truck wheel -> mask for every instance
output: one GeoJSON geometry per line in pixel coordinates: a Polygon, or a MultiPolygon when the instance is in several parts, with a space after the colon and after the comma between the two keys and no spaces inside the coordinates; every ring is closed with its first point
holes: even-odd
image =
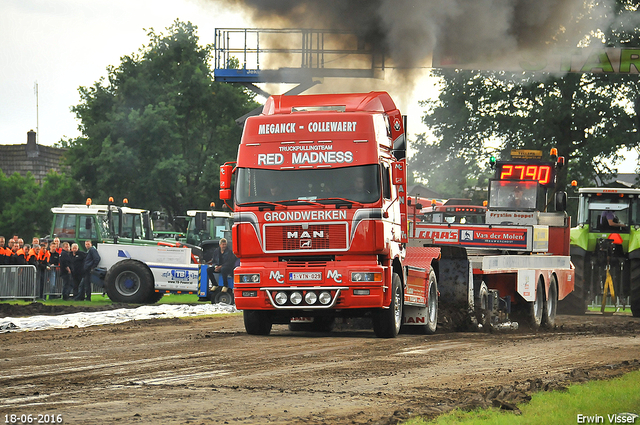
{"type": "Polygon", "coordinates": [[[246,332],[251,335],[269,335],[272,327],[272,323],[268,313],[264,311],[254,310],[244,310],[243,315],[244,323],[246,332]]]}
{"type": "Polygon", "coordinates": [[[220,291],[216,293],[215,298],[215,303],[218,304],[218,303],[232,305],[234,304],[234,297],[231,289],[228,289],[227,292],[222,292],[220,291]]]}
{"type": "Polygon", "coordinates": [[[400,278],[395,272],[392,279],[391,294],[391,301],[388,309],[381,309],[375,312],[373,316],[373,328],[377,337],[382,338],[393,338],[398,335],[402,323],[403,311],[403,296],[400,278]]]}
{"type": "Polygon", "coordinates": [[[113,302],[131,303],[148,303],[153,292],[154,285],[152,273],[147,266],[135,260],[124,260],[114,265],[108,272],[105,278],[107,285],[107,293],[109,297],[113,302]]]}
{"type": "Polygon", "coordinates": [[[640,259],[630,259],[629,263],[630,265],[630,306],[632,313],[633,317],[640,317],[640,259]]]}
{"type": "Polygon", "coordinates": [[[425,334],[430,335],[434,334],[436,332],[438,316],[438,298],[437,281],[435,273],[432,269],[429,275],[429,286],[427,303],[428,305],[427,318],[427,322],[423,329],[425,334]]]}
{"type": "Polygon", "coordinates": [[[588,255],[586,256],[577,256],[575,255],[570,258],[575,267],[575,271],[574,290],[565,297],[558,305],[558,312],[563,314],[584,315],[587,309],[588,301],[586,295],[587,289],[586,285],[588,272],[589,272],[591,267],[588,255]]]}
{"type": "Polygon", "coordinates": [[[556,276],[552,276],[550,281],[549,292],[544,306],[543,325],[545,328],[552,329],[555,325],[556,314],[558,303],[558,289],[556,276]]]}

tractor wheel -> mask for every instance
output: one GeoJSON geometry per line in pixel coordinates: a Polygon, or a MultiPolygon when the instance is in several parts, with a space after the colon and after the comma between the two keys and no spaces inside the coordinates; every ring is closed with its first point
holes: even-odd
{"type": "Polygon", "coordinates": [[[164,294],[165,293],[159,292],[157,292],[153,291],[150,295],[148,301],[148,303],[156,303],[163,298],[164,294]]]}
{"type": "Polygon", "coordinates": [[[377,337],[382,338],[394,338],[398,335],[402,323],[403,313],[403,296],[400,278],[395,272],[392,279],[391,294],[391,300],[389,308],[379,310],[374,313],[373,318],[373,328],[377,337]]]}
{"type": "Polygon", "coordinates": [[[587,309],[588,302],[587,298],[588,289],[587,284],[589,272],[591,267],[588,255],[586,256],[572,256],[572,261],[575,267],[575,271],[574,290],[565,297],[558,305],[558,312],[563,314],[580,315],[584,315],[587,309]]]}
{"type": "Polygon", "coordinates": [[[633,317],[640,317],[640,259],[630,259],[629,263],[630,265],[630,305],[633,317]]]}
{"type": "Polygon", "coordinates": [[[558,288],[556,276],[552,276],[550,283],[548,294],[546,298],[546,303],[544,303],[543,326],[548,329],[552,329],[555,325],[556,314],[558,303],[558,288]]]}
{"type": "Polygon", "coordinates": [[[427,305],[428,305],[427,316],[427,322],[423,328],[423,332],[428,335],[432,335],[436,332],[438,316],[438,298],[437,281],[435,273],[432,269],[429,275],[429,283],[427,305]]]}
{"type": "Polygon", "coordinates": [[[271,331],[272,325],[271,319],[268,312],[256,310],[244,310],[243,315],[244,323],[246,332],[251,335],[269,335],[271,331]]]}
{"type": "Polygon", "coordinates": [[[124,260],[114,265],[108,272],[105,278],[107,285],[107,293],[112,302],[133,303],[141,304],[150,302],[154,288],[153,275],[146,265],[135,260],[124,260]]]}

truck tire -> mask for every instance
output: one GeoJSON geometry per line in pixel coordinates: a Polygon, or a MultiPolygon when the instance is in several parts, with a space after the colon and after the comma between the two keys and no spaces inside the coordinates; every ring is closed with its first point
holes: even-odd
{"type": "Polygon", "coordinates": [[[423,332],[428,335],[432,335],[436,332],[438,316],[438,301],[437,279],[435,273],[432,268],[429,275],[429,284],[427,304],[428,305],[427,314],[427,322],[423,328],[423,332]]]}
{"type": "Polygon", "coordinates": [[[117,263],[107,272],[105,279],[107,286],[107,293],[112,302],[133,303],[141,304],[150,302],[150,298],[154,291],[154,286],[153,275],[146,265],[135,260],[126,259],[117,263]]]}
{"type": "Polygon", "coordinates": [[[575,279],[573,282],[573,292],[569,293],[558,305],[558,312],[564,314],[583,315],[587,310],[588,301],[586,295],[588,290],[587,285],[587,280],[591,270],[591,263],[588,255],[572,255],[571,260],[576,269],[575,279]]]}
{"type": "Polygon", "coordinates": [[[640,317],[640,259],[630,259],[629,263],[630,265],[630,306],[632,313],[633,317],[640,317]]]}
{"type": "Polygon", "coordinates": [[[272,327],[272,323],[268,312],[256,310],[244,310],[243,315],[244,323],[246,332],[251,335],[269,335],[272,327]]]}
{"type": "Polygon", "coordinates": [[[402,323],[403,313],[403,295],[400,277],[395,272],[392,277],[391,294],[391,300],[389,308],[375,311],[373,317],[373,328],[377,337],[382,338],[394,338],[398,335],[402,323]]]}
{"type": "Polygon", "coordinates": [[[551,277],[548,295],[544,304],[544,309],[543,320],[542,324],[546,329],[551,329],[555,326],[555,322],[558,303],[558,288],[556,276],[555,275],[551,277]]]}

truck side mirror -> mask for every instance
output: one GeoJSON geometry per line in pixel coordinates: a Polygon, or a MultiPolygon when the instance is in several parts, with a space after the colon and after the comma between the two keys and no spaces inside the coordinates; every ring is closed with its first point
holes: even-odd
{"type": "Polygon", "coordinates": [[[195,219],[195,223],[196,229],[198,232],[206,230],[206,224],[207,214],[204,212],[196,212],[195,219]]]}
{"type": "Polygon", "coordinates": [[[233,172],[233,167],[229,164],[225,164],[220,167],[220,189],[219,193],[220,199],[225,200],[229,200],[232,198],[231,187],[231,180],[233,172]]]}
{"type": "Polygon", "coordinates": [[[566,211],[567,197],[566,192],[562,191],[559,191],[555,193],[555,210],[558,211],[566,211]]]}
{"type": "Polygon", "coordinates": [[[406,175],[405,162],[403,161],[395,161],[391,163],[392,167],[392,181],[393,185],[403,185],[406,179],[406,175]]]}

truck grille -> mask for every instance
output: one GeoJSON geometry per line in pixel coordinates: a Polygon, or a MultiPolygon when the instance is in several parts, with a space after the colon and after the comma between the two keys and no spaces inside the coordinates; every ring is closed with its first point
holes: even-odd
{"type": "Polygon", "coordinates": [[[325,224],[309,225],[304,230],[302,225],[279,225],[265,226],[265,252],[284,251],[307,251],[330,250],[345,250],[348,248],[347,237],[347,223],[340,223],[338,224],[325,224]]]}

